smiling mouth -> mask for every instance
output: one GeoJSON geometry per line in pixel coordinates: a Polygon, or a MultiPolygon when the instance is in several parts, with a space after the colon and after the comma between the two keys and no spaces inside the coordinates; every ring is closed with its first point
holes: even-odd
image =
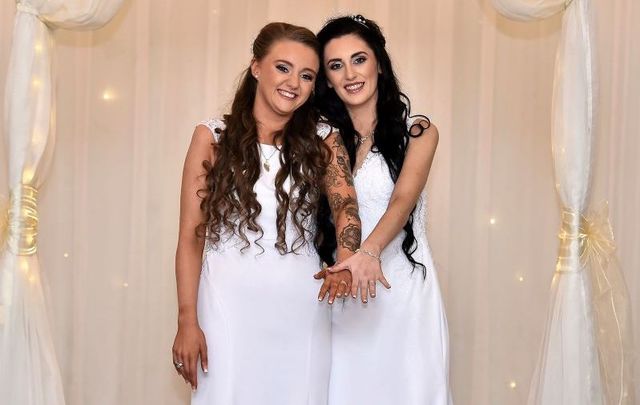
{"type": "Polygon", "coordinates": [[[362,89],[364,85],[364,82],[359,82],[351,84],[344,86],[344,87],[347,92],[352,94],[356,93],[362,89]]]}
{"type": "Polygon", "coordinates": [[[292,100],[294,100],[298,95],[294,93],[284,90],[280,89],[276,89],[279,94],[287,99],[292,100]]]}

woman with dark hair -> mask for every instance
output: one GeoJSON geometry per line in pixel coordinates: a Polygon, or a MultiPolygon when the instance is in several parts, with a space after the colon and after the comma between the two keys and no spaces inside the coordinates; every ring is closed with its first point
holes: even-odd
{"type": "MultiPolygon", "coordinates": [[[[361,231],[352,179],[344,146],[327,124],[317,124],[317,115],[310,101],[319,67],[319,47],[316,37],[308,29],[284,23],[270,23],[262,29],[253,44],[253,59],[242,77],[229,114],[222,119],[207,120],[196,127],[185,161],[182,182],[179,237],[176,256],[176,274],[179,306],[178,329],[173,348],[173,359],[176,370],[193,387],[192,404],[212,405],[245,404],[327,404],[330,352],[330,309],[313,298],[318,287],[311,277],[320,268],[320,259],[314,248],[316,213],[320,194],[339,195],[342,203],[332,205],[333,217],[337,224],[338,258],[345,259],[359,247],[361,231]]],[[[324,285],[342,285],[350,281],[349,272],[345,272],[324,285]]]]}
{"type": "MultiPolygon", "coordinates": [[[[333,311],[332,340],[332,360],[329,405],[354,404],[446,405],[451,403],[448,379],[448,329],[435,269],[427,241],[425,225],[426,199],[424,190],[438,141],[438,131],[424,115],[411,117],[409,99],[400,91],[385,44],[385,39],[376,23],[359,15],[332,19],[319,32],[322,68],[316,83],[316,102],[321,114],[340,131],[351,161],[362,223],[362,245],[356,254],[319,275],[350,269],[352,276],[351,296],[362,302],[347,300],[341,309],[333,311]],[[392,289],[377,290],[372,278],[391,283],[392,289]]],[[[331,261],[336,244],[330,233],[331,223],[320,211],[319,228],[324,234],[318,249],[325,261],[331,261]]]]}

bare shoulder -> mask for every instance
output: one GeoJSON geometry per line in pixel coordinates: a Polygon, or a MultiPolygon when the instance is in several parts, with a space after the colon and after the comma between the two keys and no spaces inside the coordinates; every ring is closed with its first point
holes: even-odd
{"type": "Polygon", "coordinates": [[[439,133],[435,124],[430,120],[418,117],[411,123],[409,130],[411,136],[410,145],[416,145],[419,149],[426,148],[434,148],[437,146],[439,138],[439,133]]]}
{"type": "Polygon", "coordinates": [[[212,161],[213,157],[213,143],[215,143],[215,138],[213,133],[210,128],[203,124],[200,124],[195,127],[191,140],[188,154],[201,161],[205,159],[212,161]]]}

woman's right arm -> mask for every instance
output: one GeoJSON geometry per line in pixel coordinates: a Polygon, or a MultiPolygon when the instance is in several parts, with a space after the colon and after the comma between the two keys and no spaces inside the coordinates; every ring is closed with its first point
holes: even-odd
{"type": "Polygon", "coordinates": [[[187,153],[183,169],[180,200],[180,211],[179,232],[175,264],[178,301],[178,329],[173,347],[173,362],[180,362],[184,365],[177,370],[190,385],[193,389],[197,389],[197,363],[200,356],[203,371],[207,372],[207,350],[205,338],[197,320],[197,297],[204,245],[204,238],[196,236],[196,227],[203,222],[204,217],[200,207],[201,199],[198,195],[198,191],[206,188],[206,172],[201,162],[207,160],[213,162],[212,135],[209,129],[202,125],[198,125],[195,130],[187,153]]]}

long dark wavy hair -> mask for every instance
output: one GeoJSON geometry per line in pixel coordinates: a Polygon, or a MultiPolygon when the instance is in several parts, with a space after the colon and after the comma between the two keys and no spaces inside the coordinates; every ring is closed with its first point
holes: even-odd
{"type": "MultiPolygon", "coordinates": [[[[204,160],[203,165],[206,170],[206,189],[200,190],[199,195],[203,198],[200,206],[205,218],[198,228],[198,235],[207,234],[211,243],[216,247],[225,233],[231,232],[244,242],[242,251],[252,245],[246,231],[254,232],[253,242],[262,248],[259,242],[264,234],[256,220],[262,209],[254,191],[254,186],[260,175],[260,156],[257,144],[258,140],[257,124],[252,112],[258,84],[249,67],[243,73],[231,107],[231,113],[224,116],[225,130],[220,131],[219,141],[213,144],[215,155],[214,164],[204,160]]],[[[313,241],[313,231],[310,227],[316,215],[322,182],[330,157],[330,150],[316,133],[317,113],[311,101],[307,101],[297,109],[283,129],[275,135],[276,144],[280,143],[280,167],[275,180],[277,207],[277,240],[274,245],[281,255],[292,252],[313,241]],[[296,239],[288,247],[286,237],[286,221],[289,214],[297,233],[296,239]],[[289,191],[284,190],[284,183],[289,177],[291,186],[289,191]]],[[[316,36],[308,29],[290,24],[277,22],[269,24],[262,28],[252,46],[254,60],[261,61],[277,41],[286,40],[295,41],[305,45],[319,53],[319,46],[316,36]]]]}
{"type": "MultiPolygon", "coordinates": [[[[407,129],[407,120],[410,116],[410,102],[407,96],[401,92],[389,55],[385,48],[386,41],[378,24],[359,15],[340,17],[329,20],[317,34],[320,45],[320,60],[324,61],[324,49],[328,42],[335,38],[350,34],[356,35],[368,44],[373,51],[379,64],[378,95],[376,108],[377,122],[374,131],[372,151],[381,154],[387,164],[392,180],[396,183],[402,168],[410,138],[420,136],[430,124],[424,125],[416,124],[407,129]]],[[[323,67],[320,71],[316,83],[316,105],[320,113],[335,127],[339,129],[349,155],[352,170],[355,164],[357,144],[362,134],[356,132],[345,105],[337,95],[334,89],[328,87],[328,81],[323,67]]],[[[334,261],[333,252],[336,247],[335,232],[329,216],[328,204],[323,198],[318,216],[318,231],[321,235],[316,247],[322,259],[331,265],[334,261]]],[[[404,227],[405,237],[402,244],[402,250],[414,269],[418,267],[426,277],[426,267],[412,257],[417,248],[417,244],[412,225],[414,220],[415,205],[404,227]]],[[[428,117],[420,116],[425,122],[429,123],[428,117]]]]}

